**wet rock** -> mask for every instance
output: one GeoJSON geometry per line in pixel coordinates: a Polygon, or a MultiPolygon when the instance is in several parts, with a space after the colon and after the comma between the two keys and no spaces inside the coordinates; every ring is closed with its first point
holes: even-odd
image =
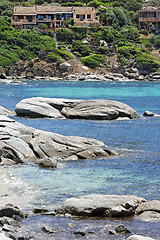
{"type": "Polygon", "coordinates": [[[38,208],[33,208],[33,212],[37,214],[44,214],[48,212],[48,209],[38,208]]]}
{"type": "Polygon", "coordinates": [[[128,236],[127,240],[157,240],[149,237],[145,237],[140,235],[133,235],[129,237],[128,236]]]}
{"type": "Polygon", "coordinates": [[[143,116],[152,117],[156,116],[156,114],[150,111],[145,111],[143,114],[143,116]]]}
{"type": "Polygon", "coordinates": [[[160,222],[160,213],[159,212],[151,211],[146,211],[142,213],[143,214],[138,215],[138,218],[145,222],[160,222]]]}
{"type": "Polygon", "coordinates": [[[19,222],[13,219],[14,218],[6,217],[1,217],[0,220],[0,226],[4,226],[5,224],[14,226],[15,227],[19,227],[20,226],[19,222]]]}
{"type": "Polygon", "coordinates": [[[49,226],[43,226],[41,230],[46,233],[49,234],[51,234],[57,232],[57,229],[53,228],[49,226]]]}
{"type": "Polygon", "coordinates": [[[127,105],[123,103],[115,101],[99,99],[93,100],[74,100],[66,99],[44,98],[31,98],[29,99],[25,99],[21,101],[16,105],[15,110],[16,114],[20,116],[37,117],[44,117],[61,118],[78,119],[101,120],[111,120],[116,119],[120,117],[127,117],[130,119],[139,118],[137,112],[127,105]]]}
{"type": "Polygon", "coordinates": [[[124,234],[131,233],[130,230],[129,230],[125,227],[122,225],[118,225],[120,226],[115,227],[115,230],[117,234],[124,234]]]}
{"type": "Polygon", "coordinates": [[[145,199],[130,195],[109,195],[93,194],[91,195],[82,196],[80,197],[67,199],[60,208],[56,209],[56,212],[68,213],[72,215],[79,216],[84,216],[97,217],[95,216],[104,217],[125,217],[129,216],[134,215],[135,211],[135,210],[139,205],[140,203],[145,202],[145,199]],[[120,207],[119,211],[118,212],[118,207],[120,207]],[[121,206],[122,208],[123,206],[123,212],[122,210],[121,206]],[[115,209],[116,207],[116,211],[115,213],[115,209]]]}
{"type": "Polygon", "coordinates": [[[11,225],[5,224],[4,224],[2,228],[2,231],[9,232],[16,232],[17,230],[17,228],[11,225]]]}
{"type": "Polygon", "coordinates": [[[0,217],[4,217],[4,216],[12,218],[17,215],[21,217],[22,218],[26,217],[25,216],[25,215],[17,206],[9,205],[4,206],[6,207],[0,208],[0,217]]]}
{"type": "Polygon", "coordinates": [[[87,235],[86,234],[86,232],[82,230],[76,230],[78,231],[74,231],[73,234],[83,236],[87,235]]]}
{"type": "Polygon", "coordinates": [[[138,215],[146,211],[153,211],[159,213],[160,213],[160,201],[156,200],[151,200],[153,201],[148,201],[143,203],[138,206],[136,210],[136,214],[138,214],[138,215]]]}
{"type": "Polygon", "coordinates": [[[52,158],[42,158],[44,159],[40,159],[36,162],[40,167],[47,168],[56,168],[57,166],[57,160],[52,158]]]}

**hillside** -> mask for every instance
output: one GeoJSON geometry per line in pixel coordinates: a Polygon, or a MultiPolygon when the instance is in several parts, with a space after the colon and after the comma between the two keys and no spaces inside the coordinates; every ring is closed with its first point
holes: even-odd
{"type": "MultiPolygon", "coordinates": [[[[0,29],[0,72],[9,75],[37,75],[38,73],[44,76],[62,76],[66,74],[66,70],[61,68],[63,62],[68,62],[70,66],[67,73],[88,71],[101,73],[113,71],[122,72],[126,65],[131,64],[138,69],[140,74],[148,74],[159,70],[160,64],[160,60],[158,55],[160,47],[160,36],[154,34],[145,30],[138,31],[138,27],[137,10],[141,9],[144,1],[132,0],[108,1],[102,2],[95,0],[91,1],[79,2],[56,1],[63,6],[79,6],[83,4],[90,6],[97,7],[97,17],[100,22],[99,26],[88,29],[85,27],[74,27],[72,19],[66,19],[66,28],[57,28],[55,33],[44,24],[33,31],[29,30],[20,31],[12,28],[10,24],[10,20],[12,16],[13,7],[17,2],[2,0],[0,3],[1,8],[0,29]]],[[[44,1],[36,0],[34,1],[20,3],[23,5],[42,4],[44,1]]],[[[151,0],[148,4],[157,5],[159,2],[151,0]]],[[[44,4],[50,4],[49,1],[44,4]]]]}

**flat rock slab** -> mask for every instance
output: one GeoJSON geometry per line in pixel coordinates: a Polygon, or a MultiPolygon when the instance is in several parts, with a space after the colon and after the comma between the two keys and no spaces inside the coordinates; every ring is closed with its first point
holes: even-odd
{"type": "Polygon", "coordinates": [[[34,118],[39,117],[62,118],[77,119],[100,120],[112,120],[120,118],[124,118],[135,119],[140,117],[137,112],[126,104],[116,101],[107,100],[103,99],[89,100],[81,100],[63,99],[49,98],[35,97],[37,98],[22,99],[15,107],[15,111],[17,115],[22,116],[32,117],[34,118]]]}
{"type": "Polygon", "coordinates": [[[44,161],[41,161],[42,165],[47,165],[49,168],[49,159],[50,157],[50,167],[56,166],[56,162],[51,163],[51,159],[62,160],[66,161],[67,160],[92,159],[94,158],[109,157],[115,155],[116,153],[106,148],[105,144],[102,142],[94,139],[74,136],[64,136],[56,133],[43,131],[32,128],[19,123],[12,119],[5,116],[0,115],[0,138],[1,160],[0,165],[8,162],[20,163],[30,161],[35,161],[38,159],[44,159],[44,161]]]}
{"type": "Polygon", "coordinates": [[[56,209],[57,214],[66,214],[66,213],[77,216],[81,216],[96,217],[96,216],[103,217],[125,217],[134,215],[135,211],[136,208],[143,202],[145,202],[145,199],[132,195],[109,195],[94,194],[90,195],[87,195],[76,198],[71,198],[66,200],[60,208],[56,209]]]}

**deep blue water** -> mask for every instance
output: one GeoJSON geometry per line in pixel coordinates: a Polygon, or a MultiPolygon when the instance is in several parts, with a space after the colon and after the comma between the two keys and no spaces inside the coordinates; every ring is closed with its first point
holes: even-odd
{"type": "MultiPolygon", "coordinates": [[[[100,159],[80,161],[73,161],[59,164],[57,170],[46,170],[34,165],[21,165],[12,167],[8,167],[8,175],[20,181],[28,184],[26,190],[31,189],[33,195],[36,194],[36,201],[32,202],[32,206],[39,205],[54,206],[62,202],[69,197],[93,193],[116,194],[133,194],[150,200],[155,199],[160,200],[160,117],[148,118],[142,118],[137,120],[121,121],[96,121],[74,120],[36,119],[32,119],[13,117],[18,121],[22,123],[42,130],[51,131],[66,135],[73,135],[89,137],[101,140],[112,149],[122,153],[117,157],[106,159],[100,159]]],[[[11,85],[0,85],[0,104],[8,109],[13,110],[15,105],[22,99],[26,98],[39,96],[44,97],[51,97],[79,99],[92,99],[97,98],[117,100],[125,103],[129,105],[133,108],[142,116],[143,112],[147,110],[160,114],[160,83],[156,82],[66,82],[24,81],[23,84],[11,85]]],[[[155,228],[155,234],[152,226],[148,226],[152,232],[151,236],[158,236],[155,228]]]]}

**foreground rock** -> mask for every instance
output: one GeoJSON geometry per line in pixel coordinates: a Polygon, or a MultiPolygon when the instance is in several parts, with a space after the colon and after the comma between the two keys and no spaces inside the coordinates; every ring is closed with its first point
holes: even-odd
{"type": "Polygon", "coordinates": [[[77,216],[81,216],[96,217],[96,216],[103,217],[125,217],[134,215],[136,209],[141,203],[145,202],[145,199],[132,195],[109,195],[93,194],[91,195],[82,196],[80,197],[67,199],[60,208],[56,209],[56,213],[59,214],[66,214],[66,213],[77,216]]]}
{"type": "Polygon", "coordinates": [[[2,106],[0,106],[0,115],[9,116],[13,115],[13,113],[14,112],[10,111],[2,106]]]}
{"type": "Polygon", "coordinates": [[[72,136],[65,136],[55,133],[42,131],[29,127],[17,122],[14,120],[5,116],[0,115],[0,149],[2,150],[1,161],[0,165],[7,162],[20,163],[26,162],[32,160],[37,162],[37,159],[45,159],[39,163],[47,167],[55,167],[56,162],[50,159],[65,160],[74,160],[90,158],[105,157],[110,157],[116,154],[112,151],[107,149],[103,142],[94,139],[72,136]]]}
{"type": "Polygon", "coordinates": [[[137,112],[127,105],[123,103],[115,101],[99,99],[93,100],[74,100],[66,99],[46,98],[38,97],[36,98],[25,99],[21,101],[16,105],[15,110],[16,114],[20,116],[35,117],[42,117],[61,118],[78,119],[101,120],[111,120],[121,118],[135,119],[140,117],[137,112]]]}

